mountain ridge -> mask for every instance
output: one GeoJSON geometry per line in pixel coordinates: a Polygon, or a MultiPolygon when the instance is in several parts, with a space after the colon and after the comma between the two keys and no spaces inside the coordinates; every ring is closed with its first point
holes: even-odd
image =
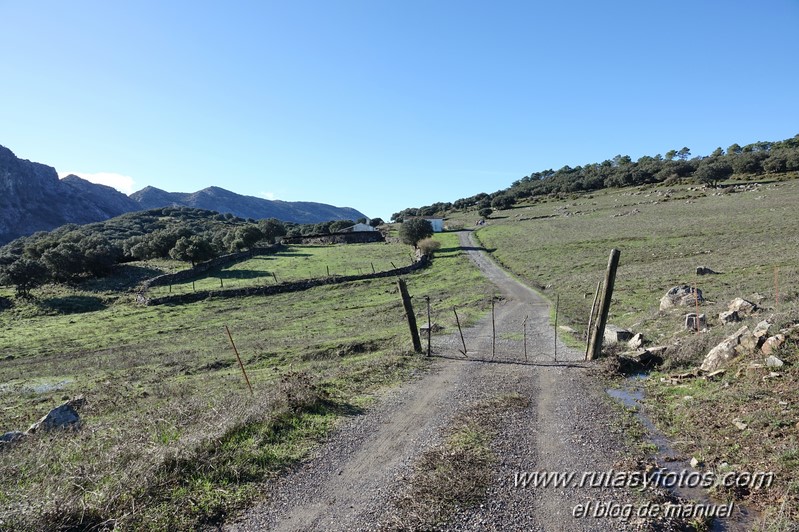
{"type": "Polygon", "coordinates": [[[365,216],[359,211],[350,207],[340,207],[314,202],[289,202],[242,195],[216,186],[189,193],[171,192],[148,186],[128,196],[109,186],[93,183],[73,174],[60,179],[52,166],[19,158],[7,147],[0,145],[0,245],[39,231],[48,231],[69,223],[82,224],[103,221],[125,213],[171,206],[180,206],[206,209],[243,218],[276,218],[282,221],[300,223],[316,223],[334,220],[355,220],[365,216]]]}

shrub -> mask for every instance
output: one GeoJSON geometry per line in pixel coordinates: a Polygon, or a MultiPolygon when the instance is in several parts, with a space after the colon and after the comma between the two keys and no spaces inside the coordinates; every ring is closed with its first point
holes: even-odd
{"type": "Polygon", "coordinates": [[[483,208],[478,211],[479,216],[483,218],[488,218],[493,212],[494,211],[490,208],[483,208]]]}
{"type": "Polygon", "coordinates": [[[418,247],[424,255],[428,255],[430,256],[437,250],[441,248],[441,243],[438,241],[431,238],[426,238],[418,242],[418,247]]]}

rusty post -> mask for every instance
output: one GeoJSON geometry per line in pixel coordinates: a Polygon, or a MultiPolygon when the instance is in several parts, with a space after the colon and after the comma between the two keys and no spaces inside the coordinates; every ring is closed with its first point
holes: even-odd
{"type": "Polygon", "coordinates": [[[428,357],[431,356],[431,321],[430,300],[430,296],[425,296],[427,307],[427,355],[428,357]]]}
{"type": "Polygon", "coordinates": [[[525,316],[525,317],[523,321],[523,339],[524,355],[526,363],[528,361],[527,350],[527,339],[526,326],[529,316],[525,316]]]}
{"type": "Polygon", "coordinates": [[[557,351],[558,329],[558,324],[559,302],[559,294],[557,294],[556,297],[555,320],[554,323],[554,359],[557,363],[557,351]]]}
{"type": "Polygon", "coordinates": [[[495,356],[495,342],[496,338],[495,317],[495,300],[493,296],[491,301],[492,305],[492,361],[495,356]]]}
{"type": "Polygon", "coordinates": [[[252,396],[254,393],[248,377],[238,351],[232,338],[232,336],[227,325],[225,325],[225,328],[229,337],[232,346],[235,353],[246,382],[251,393],[252,396]]]}
{"type": "Polygon", "coordinates": [[[467,350],[462,330],[458,315],[456,310],[454,306],[453,307],[453,311],[455,315],[456,322],[459,332],[463,347],[463,350],[459,351],[465,356],[467,356],[467,350]]]}

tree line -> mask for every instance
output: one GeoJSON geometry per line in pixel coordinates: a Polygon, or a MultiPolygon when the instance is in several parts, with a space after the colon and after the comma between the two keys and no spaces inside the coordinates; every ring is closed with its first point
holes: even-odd
{"type": "Polygon", "coordinates": [[[407,217],[441,215],[458,210],[478,209],[490,213],[489,209],[507,209],[519,202],[533,198],[562,193],[589,192],[605,188],[615,188],[659,183],[670,184],[689,180],[698,183],[715,186],[735,175],[743,177],[753,177],[799,171],[799,134],[789,139],[775,142],[758,142],[741,146],[736,143],[724,150],[720,146],[709,155],[692,157],[689,147],[669,150],[665,155],[643,156],[634,162],[629,155],[618,155],[602,162],[573,167],[567,165],[558,170],[546,170],[535,172],[516,181],[509,187],[491,194],[483,193],[449,202],[440,202],[417,208],[408,208],[392,215],[392,221],[401,221],[407,217]]]}
{"type": "MultiPolygon", "coordinates": [[[[0,284],[15,285],[18,296],[27,297],[32,288],[48,282],[73,283],[86,278],[106,276],[117,264],[140,260],[170,258],[195,264],[223,254],[235,252],[273,243],[282,237],[335,232],[356,224],[351,220],[340,220],[314,224],[299,224],[281,221],[273,218],[260,220],[238,218],[234,215],[184,207],[168,207],[127,214],[102,222],[81,226],[69,224],[48,232],[41,232],[17,239],[0,249],[0,284]]],[[[377,218],[372,224],[383,223],[377,218]]]]}

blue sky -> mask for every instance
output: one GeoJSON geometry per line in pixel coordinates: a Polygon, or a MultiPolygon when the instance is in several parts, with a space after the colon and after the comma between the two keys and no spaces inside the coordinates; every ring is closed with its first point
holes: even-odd
{"type": "Polygon", "coordinates": [[[634,159],[688,146],[696,156],[720,146],[789,138],[799,133],[798,0],[669,2],[615,1],[507,2],[393,1],[165,2],[51,1],[21,2],[0,0],[2,75],[0,79],[0,142],[19,156],[114,185],[127,193],[150,185],[170,191],[194,191],[214,184],[243,194],[286,200],[316,201],[357,208],[368,215],[386,218],[400,209],[500,190],[533,171],[597,162],[625,153],[634,159]]]}

